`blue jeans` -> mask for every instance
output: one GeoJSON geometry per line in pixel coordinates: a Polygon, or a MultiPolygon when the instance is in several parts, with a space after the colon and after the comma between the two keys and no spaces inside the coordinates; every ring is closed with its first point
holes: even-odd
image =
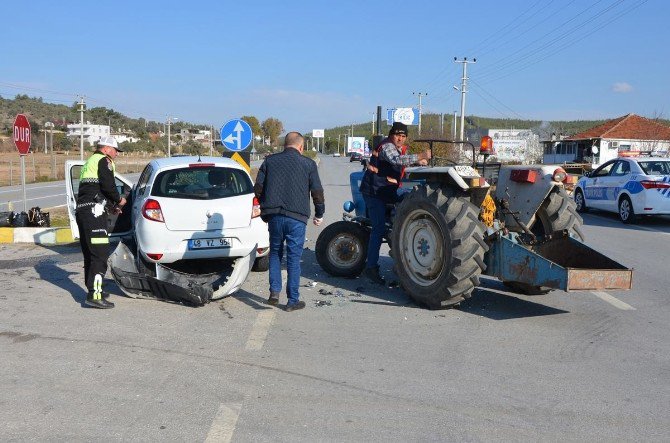
{"type": "Polygon", "coordinates": [[[306,223],[283,215],[273,215],[268,222],[268,226],[270,241],[269,264],[269,275],[270,291],[274,293],[280,293],[282,288],[281,263],[284,253],[284,242],[286,246],[287,276],[286,291],[288,299],[287,305],[291,305],[299,302],[299,285],[301,273],[301,269],[300,262],[304,246],[306,227],[306,223]]]}
{"type": "Polygon", "coordinates": [[[372,229],[370,234],[368,246],[366,268],[372,268],[378,266],[380,248],[386,231],[386,218],[385,214],[386,210],[385,203],[380,199],[366,195],[363,195],[368,215],[372,225],[372,229]]]}

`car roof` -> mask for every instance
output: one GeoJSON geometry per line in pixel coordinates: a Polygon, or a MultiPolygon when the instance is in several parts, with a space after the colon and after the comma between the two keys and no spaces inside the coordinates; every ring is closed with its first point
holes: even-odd
{"type": "Polygon", "coordinates": [[[620,157],[617,159],[622,160],[628,160],[638,162],[659,161],[670,161],[670,158],[660,157],[620,157]]]}
{"type": "Polygon", "coordinates": [[[179,156],[175,157],[170,157],[154,159],[152,162],[156,167],[156,168],[161,170],[166,169],[171,169],[185,166],[196,163],[212,163],[218,167],[224,167],[246,170],[245,168],[236,161],[229,158],[221,157],[199,156],[179,156]]]}

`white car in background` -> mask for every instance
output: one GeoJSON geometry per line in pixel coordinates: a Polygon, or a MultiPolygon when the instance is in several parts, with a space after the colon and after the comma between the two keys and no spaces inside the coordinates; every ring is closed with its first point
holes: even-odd
{"type": "Polygon", "coordinates": [[[608,161],[587,175],[580,178],[575,188],[574,197],[578,211],[583,212],[590,208],[598,209],[618,213],[622,223],[633,223],[639,215],[665,215],[670,214],[670,159],[655,157],[623,157],[608,161]]]}
{"type": "MultiPolygon", "coordinates": [[[[253,193],[253,183],[249,174],[241,165],[231,159],[216,157],[172,157],[153,160],[147,165],[134,185],[121,175],[116,175],[117,187],[122,195],[127,195],[128,202],[119,217],[110,216],[110,234],[122,238],[109,260],[112,276],[123,291],[129,296],[167,299],[197,305],[232,294],[237,291],[246,279],[250,270],[264,271],[268,269],[269,237],[266,223],[260,218],[260,206],[253,193]]],[[[82,161],[69,161],[66,165],[66,183],[69,213],[73,236],[79,237],[74,213],[82,161]]]]}

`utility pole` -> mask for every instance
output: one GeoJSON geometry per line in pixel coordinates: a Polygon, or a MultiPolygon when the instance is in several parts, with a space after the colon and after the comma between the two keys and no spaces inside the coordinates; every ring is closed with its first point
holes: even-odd
{"type": "Polygon", "coordinates": [[[457,126],[457,113],[456,109],[453,113],[452,135],[452,140],[455,140],[456,138],[457,126]]]}
{"type": "Polygon", "coordinates": [[[83,118],[85,106],[84,97],[80,95],[80,101],[78,102],[78,106],[80,114],[80,160],[84,160],[84,123],[83,118]]]}
{"type": "Polygon", "coordinates": [[[467,76],[467,63],[476,63],[476,57],[471,61],[467,60],[467,57],[464,57],[463,60],[458,60],[457,57],[454,57],[454,63],[463,63],[463,70],[461,88],[460,87],[461,95],[461,99],[460,134],[460,141],[464,141],[464,123],[465,103],[466,85],[468,77],[467,76]]]}
{"type": "Polygon", "coordinates": [[[171,158],[171,140],[170,142],[171,134],[171,123],[173,119],[176,120],[179,118],[166,116],[167,120],[166,122],[167,128],[167,156],[171,158]]]}
{"type": "Polygon", "coordinates": [[[171,134],[170,129],[171,125],[171,121],[169,116],[165,116],[167,117],[167,156],[170,157],[171,157],[171,143],[170,138],[171,134]]]}
{"type": "Polygon", "coordinates": [[[214,144],[213,135],[214,134],[213,130],[213,126],[210,126],[210,156],[213,156],[213,148],[214,144]]]}
{"type": "Polygon", "coordinates": [[[419,109],[418,130],[418,134],[420,137],[421,133],[421,124],[422,106],[422,102],[421,100],[422,96],[426,96],[429,94],[422,92],[414,92],[411,94],[416,95],[418,95],[419,103],[419,109]]]}

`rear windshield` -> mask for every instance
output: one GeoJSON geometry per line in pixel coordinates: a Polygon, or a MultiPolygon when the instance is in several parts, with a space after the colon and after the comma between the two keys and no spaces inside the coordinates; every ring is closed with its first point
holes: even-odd
{"type": "Polygon", "coordinates": [[[151,195],[158,197],[164,197],[186,199],[211,200],[253,193],[253,185],[247,173],[238,169],[212,166],[210,167],[199,167],[191,168],[187,167],[165,171],[158,174],[154,182],[151,195]]]}
{"type": "Polygon", "coordinates": [[[644,173],[648,175],[670,175],[670,161],[648,161],[644,162],[640,161],[639,164],[644,173]]]}

